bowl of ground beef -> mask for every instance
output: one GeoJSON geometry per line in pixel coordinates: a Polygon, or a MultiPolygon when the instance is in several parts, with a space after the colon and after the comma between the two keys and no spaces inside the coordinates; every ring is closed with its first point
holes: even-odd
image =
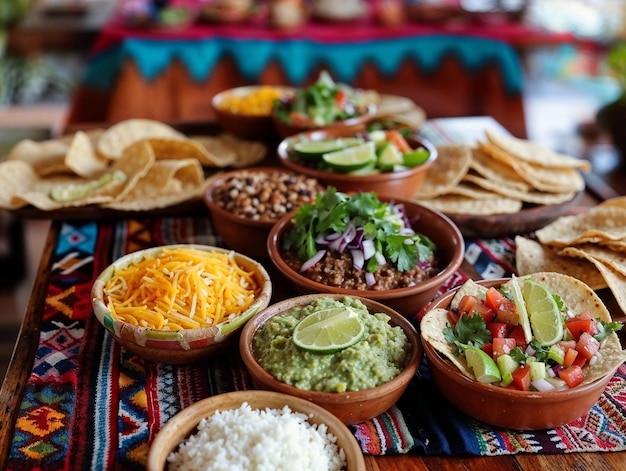
{"type": "Polygon", "coordinates": [[[245,326],[240,337],[240,353],[255,386],[260,389],[280,392],[308,400],[326,409],[346,424],[356,424],[381,415],[399,400],[416,372],[423,357],[423,349],[415,328],[403,315],[383,304],[362,297],[331,294],[309,294],[283,300],[272,305],[255,315],[245,326]],[[309,335],[316,330],[323,331],[319,336],[309,335]]]}
{"type": "Polygon", "coordinates": [[[447,280],[457,271],[463,260],[465,247],[463,237],[454,223],[442,213],[425,207],[414,201],[400,198],[378,197],[372,193],[360,193],[349,196],[349,202],[345,202],[346,195],[328,187],[321,198],[312,205],[306,205],[279,220],[272,228],[267,241],[270,258],[276,267],[300,293],[330,293],[360,296],[386,304],[406,316],[412,317],[430,302],[447,280]],[[355,208],[362,212],[351,219],[345,214],[355,208]],[[332,229],[337,227],[341,228],[339,237],[332,229]],[[344,222],[328,220],[337,216],[344,222]],[[330,228],[319,234],[318,228],[330,228]],[[341,208],[342,204],[349,205],[351,209],[341,208]],[[381,232],[387,232],[381,243],[381,232]]]}
{"type": "Polygon", "coordinates": [[[285,169],[268,167],[264,168],[244,169],[230,171],[220,176],[212,182],[205,192],[204,201],[210,212],[215,229],[226,247],[254,258],[268,258],[267,239],[270,230],[276,221],[303,204],[314,202],[316,194],[324,190],[316,179],[304,176],[285,169]]]}

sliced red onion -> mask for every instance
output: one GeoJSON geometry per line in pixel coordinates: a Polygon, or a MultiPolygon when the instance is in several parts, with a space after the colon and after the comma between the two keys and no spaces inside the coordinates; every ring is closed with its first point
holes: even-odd
{"type": "Polygon", "coordinates": [[[362,244],[362,248],[364,255],[365,260],[368,260],[376,254],[376,249],[374,241],[370,239],[363,239],[362,244]]]}
{"type": "Polygon", "coordinates": [[[315,255],[303,263],[301,267],[300,268],[300,272],[304,272],[311,268],[312,267],[322,259],[326,253],[326,250],[319,250],[315,255]]]}
{"type": "Polygon", "coordinates": [[[374,274],[370,272],[366,272],[365,275],[365,276],[366,285],[369,287],[373,286],[375,283],[376,282],[374,274]]]}
{"type": "Polygon", "coordinates": [[[364,263],[364,258],[363,251],[359,249],[354,249],[350,250],[353,261],[353,264],[355,268],[360,270],[363,269],[364,263]]]}
{"type": "Polygon", "coordinates": [[[321,234],[320,234],[315,238],[315,242],[317,245],[321,245],[323,246],[328,245],[330,241],[329,242],[328,236],[325,236],[321,234]]]}
{"type": "Polygon", "coordinates": [[[415,231],[410,227],[405,227],[401,229],[400,228],[399,234],[402,235],[410,236],[415,235],[415,231]]]}
{"type": "Polygon", "coordinates": [[[550,391],[555,390],[555,386],[551,383],[545,379],[541,378],[531,381],[531,384],[537,391],[542,392],[550,391]]]}
{"type": "Polygon", "coordinates": [[[329,242],[333,241],[340,237],[341,237],[342,233],[332,233],[325,236],[325,239],[329,242]]]}
{"type": "Polygon", "coordinates": [[[530,344],[529,344],[525,350],[525,354],[529,356],[535,356],[536,352],[534,348],[532,348],[530,344]]]}
{"type": "Polygon", "coordinates": [[[344,232],[344,234],[341,240],[338,250],[341,253],[343,253],[347,247],[354,239],[356,235],[356,230],[354,226],[353,225],[349,225],[344,232]]]}
{"type": "Polygon", "coordinates": [[[360,248],[362,243],[364,233],[362,228],[360,228],[362,227],[356,228],[356,234],[353,240],[352,240],[348,246],[348,248],[360,248]]]}

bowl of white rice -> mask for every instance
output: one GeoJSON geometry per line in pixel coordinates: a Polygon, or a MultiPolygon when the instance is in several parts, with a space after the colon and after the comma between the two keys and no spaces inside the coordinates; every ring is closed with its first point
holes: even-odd
{"type": "Polygon", "coordinates": [[[323,471],[365,471],[364,459],[358,443],[346,425],[326,410],[306,400],[280,393],[256,390],[250,390],[221,394],[202,400],[183,410],[167,422],[157,434],[150,447],[146,469],[150,471],[174,470],[183,471],[197,470],[214,471],[243,469],[252,470],[261,469],[323,471]]]}

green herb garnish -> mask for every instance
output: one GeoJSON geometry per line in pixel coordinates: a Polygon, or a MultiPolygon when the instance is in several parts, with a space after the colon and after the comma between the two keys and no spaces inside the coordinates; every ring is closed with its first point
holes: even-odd
{"type": "Polygon", "coordinates": [[[445,339],[456,346],[455,355],[461,355],[467,346],[474,346],[479,348],[491,341],[491,332],[487,329],[485,319],[478,313],[471,315],[466,315],[460,316],[454,327],[447,325],[443,331],[445,339]]]}
{"type": "MultiPolygon", "coordinates": [[[[434,253],[435,245],[427,236],[419,234],[405,234],[400,231],[407,228],[404,215],[393,204],[381,202],[375,193],[359,193],[350,196],[337,191],[334,187],[328,187],[325,193],[318,194],[314,204],[306,204],[298,209],[293,219],[293,228],[285,234],[281,247],[287,251],[295,251],[300,260],[305,261],[314,256],[322,247],[316,243],[316,239],[333,234],[343,234],[350,225],[362,230],[364,238],[373,241],[377,252],[393,263],[399,271],[406,271],[415,267],[418,262],[425,262],[434,253]]],[[[364,268],[370,272],[375,271],[379,265],[375,258],[370,258],[364,268]]]]}

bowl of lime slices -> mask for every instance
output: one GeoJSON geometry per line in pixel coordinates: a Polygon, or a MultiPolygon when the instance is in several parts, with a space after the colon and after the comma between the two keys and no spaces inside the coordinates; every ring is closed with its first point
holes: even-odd
{"type": "Polygon", "coordinates": [[[411,322],[394,310],[378,302],[359,297],[316,293],[288,299],[270,306],[253,317],[245,326],[240,337],[240,353],[256,387],[288,394],[306,399],[328,410],[347,424],[355,424],[375,417],[386,411],[401,397],[418,368],[424,353],[417,333],[411,322]]]}
{"type": "Polygon", "coordinates": [[[436,147],[427,140],[414,135],[407,135],[396,129],[383,129],[369,130],[363,126],[358,128],[329,128],[295,135],[285,139],[278,145],[278,153],[281,163],[289,169],[316,179],[323,184],[332,186],[343,192],[372,191],[380,195],[412,198],[427,177],[428,172],[438,155],[436,147]]]}

